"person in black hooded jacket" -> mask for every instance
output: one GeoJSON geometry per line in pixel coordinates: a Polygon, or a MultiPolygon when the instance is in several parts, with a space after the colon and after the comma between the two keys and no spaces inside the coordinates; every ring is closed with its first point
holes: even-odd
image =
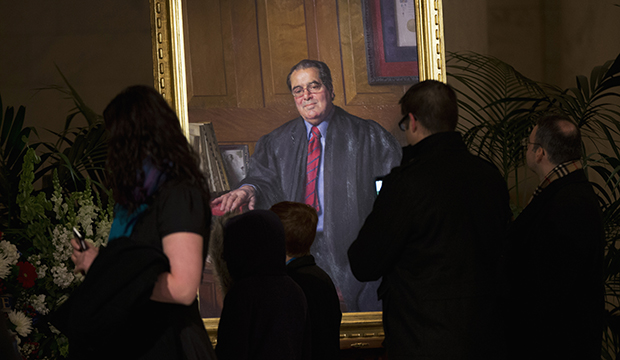
{"type": "Polygon", "coordinates": [[[242,360],[246,359],[293,360],[310,359],[310,325],[308,320],[306,299],[302,290],[286,273],[285,260],[285,237],[283,227],[277,215],[269,210],[254,210],[231,218],[224,226],[223,256],[232,280],[232,284],[225,297],[218,329],[218,338],[216,353],[219,360],[242,360]]]}

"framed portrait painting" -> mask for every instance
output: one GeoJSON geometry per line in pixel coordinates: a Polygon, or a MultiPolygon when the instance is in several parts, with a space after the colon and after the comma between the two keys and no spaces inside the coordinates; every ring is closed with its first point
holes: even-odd
{"type": "MultiPolygon", "coordinates": [[[[387,113],[386,102],[393,101],[387,110],[396,111],[394,94],[402,94],[405,85],[428,79],[445,81],[445,63],[443,45],[442,0],[286,0],[240,1],[244,6],[232,2],[216,0],[150,0],[151,10],[154,85],[177,112],[182,127],[189,137],[189,113],[193,123],[212,121],[222,143],[214,158],[220,157],[224,175],[216,167],[221,188],[235,188],[247,172],[252,144],[262,136],[298,115],[285,80],[292,64],[304,58],[317,59],[329,64],[338,93],[333,103],[351,112],[358,111],[371,118],[387,113]],[[199,13],[210,21],[196,21],[191,26],[190,18],[196,19],[199,13]],[[186,63],[185,50],[190,58],[194,57],[200,61],[186,63]],[[188,109],[188,90],[194,105],[188,109]],[[192,37],[199,45],[190,47],[192,37]]],[[[384,335],[380,311],[364,312],[344,312],[341,327],[341,348],[380,347],[384,335]]],[[[203,321],[213,340],[216,335],[218,323],[217,314],[222,298],[216,293],[217,285],[214,280],[206,284],[200,307],[212,310],[203,321]]]]}

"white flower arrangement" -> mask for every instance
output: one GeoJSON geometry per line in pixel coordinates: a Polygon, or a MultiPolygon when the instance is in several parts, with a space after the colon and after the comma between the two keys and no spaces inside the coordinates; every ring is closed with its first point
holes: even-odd
{"type": "Polygon", "coordinates": [[[49,313],[49,309],[46,304],[45,300],[46,296],[45,294],[40,294],[38,295],[32,295],[29,299],[28,301],[38,313],[42,315],[46,315],[49,313]]]}
{"type": "Polygon", "coordinates": [[[68,340],[46,320],[70,295],[83,279],[83,275],[74,273],[74,266],[71,260],[72,250],[70,241],[73,237],[72,230],[74,226],[82,229],[88,240],[94,242],[96,246],[104,245],[108,236],[113,216],[112,204],[103,209],[97,193],[93,193],[87,180],[86,190],[63,195],[56,172],[53,176],[54,191],[49,201],[43,192],[34,196],[34,178],[33,165],[38,159],[33,150],[29,149],[25,155],[17,202],[21,210],[20,217],[24,227],[0,233],[0,296],[3,304],[11,304],[12,309],[3,309],[7,315],[9,328],[15,337],[15,341],[23,359],[59,359],[68,356],[68,340]]]}

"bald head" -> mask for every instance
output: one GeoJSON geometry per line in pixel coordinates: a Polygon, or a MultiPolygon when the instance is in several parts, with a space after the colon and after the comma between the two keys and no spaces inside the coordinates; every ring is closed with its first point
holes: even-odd
{"type": "Polygon", "coordinates": [[[546,151],[548,159],[552,164],[557,165],[569,161],[582,159],[582,145],[580,129],[571,121],[567,118],[561,115],[546,115],[537,122],[537,130],[534,137],[535,147],[541,147],[546,151]]]}

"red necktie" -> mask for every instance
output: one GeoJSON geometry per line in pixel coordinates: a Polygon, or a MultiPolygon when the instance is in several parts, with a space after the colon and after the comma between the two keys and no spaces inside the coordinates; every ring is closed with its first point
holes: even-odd
{"type": "Polygon", "coordinates": [[[319,129],[314,125],[311,130],[311,136],[308,145],[308,150],[306,174],[306,180],[305,203],[315,208],[317,212],[319,212],[318,189],[317,182],[318,184],[318,177],[321,148],[320,137],[321,135],[319,129]]]}

